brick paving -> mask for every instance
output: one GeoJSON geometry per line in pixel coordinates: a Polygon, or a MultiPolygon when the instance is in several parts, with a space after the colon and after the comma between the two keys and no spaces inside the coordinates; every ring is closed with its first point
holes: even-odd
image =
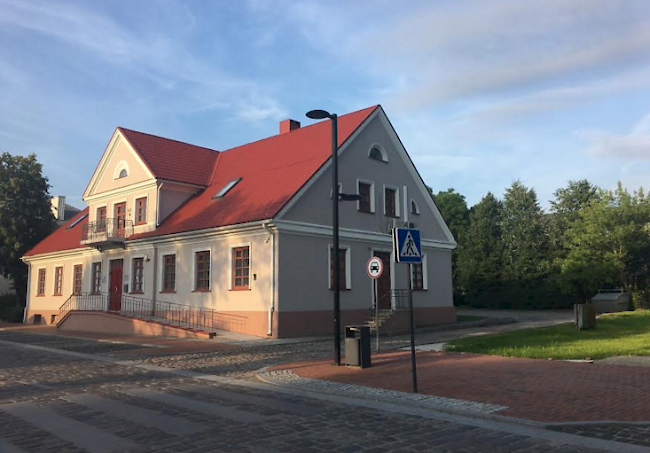
{"type": "MultiPolygon", "coordinates": [[[[638,367],[511,358],[459,353],[417,352],[419,391],[423,394],[507,406],[497,414],[543,422],[582,421],[650,421],[650,395],[645,384],[650,381],[650,368],[638,367]]],[[[401,351],[384,353],[373,357],[373,367],[364,370],[347,367],[332,367],[329,360],[311,361],[276,366],[274,369],[290,369],[300,377],[400,391],[411,391],[411,375],[410,352],[401,351]]]]}
{"type": "MultiPolygon", "coordinates": [[[[393,409],[349,404],[333,399],[310,397],[260,385],[212,382],[115,362],[105,356],[111,352],[101,348],[102,361],[90,360],[78,355],[72,356],[61,348],[72,341],[85,342],[75,352],[86,349],[93,354],[97,349],[87,345],[88,339],[49,342],[28,333],[0,332],[0,447],[6,451],[43,453],[48,452],[76,453],[217,452],[420,452],[553,452],[560,453],[614,451],[600,449],[612,445],[582,437],[506,425],[430,415],[415,415],[393,409]],[[184,419],[188,433],[164,429],[164,420],[184,419]],[[163,425],[141,420],[146,411],[154,411],[163,425]],[[102,433],[102,442],[89,442],[88,433],[102,433]],[[119,407],[140,408],[132,414],[120,414],[119,407]],[[29,343],[56,350],[26,348],[29,343]],[[102,401],[114,401],[103,410],[102,401]]],[[[264,362],[264,350],[251,349],[257,355],[255,361],[264,362]]],[[[275,360],[279,354],[274,346],[268,356],[275,360]]],[[[237,351],[228,349],[217,354],[233,356],[237,351]]],[[[236,350],[246,358],[251,347],[236,350]]],[[[224,364],[223,373],[230,374],[233,370],[224,364]]],[[[209,353],[214,363],[217,353],[209,353]]],[[[617,451],[641,451],[630,448],[617,451]]],[[[236,363],[234,369],[245,369],[236,363]]]]}

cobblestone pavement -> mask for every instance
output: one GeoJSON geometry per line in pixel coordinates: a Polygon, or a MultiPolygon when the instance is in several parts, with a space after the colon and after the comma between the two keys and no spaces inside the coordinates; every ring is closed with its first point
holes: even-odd
{"type": "MultiPolygon", "coordinates": [[[[111,348],[123,349],[125,345],[108,343],[82,346],[71,341],[57,341],[30,334],[0,331],[0,453],[35,452],[145,453],[150,452],[367,452],[556,452],[643,451],[638,447],[513,425],[497,423],[387,405],[382,403],[364,404],[343,399],[320,397],[244,381],[220,378],[209,379],[190,373],[158,368],[135,362],[123,362],[107,357],[111,348]]],[[[224,368],[224,375],[235,369],[248,373],[239,360],[224,368]]],[[[279,353],[275,350],[268,355],[276,359],[279,353]]],[[[260,356],[255,359],[256,367],[264,359],[260,356]]],[[[240,353],[246,355],[250,350],[241,348],[240,353]]]]}
{"type": "Polygon", "coordinates": [[[548,427],[550,429],[561,432],[620,442],[645,446],[650,448],[650,424],[591,424],[587,425],[578,425],[560,426],[548,427]]]}

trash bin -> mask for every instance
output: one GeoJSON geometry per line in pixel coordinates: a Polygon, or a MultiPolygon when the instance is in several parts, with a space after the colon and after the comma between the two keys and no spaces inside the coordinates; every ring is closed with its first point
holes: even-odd
{"type": "Polygon", "coordinates": [[[358,366],[362,368],[371,368],[370,331],[370,326],[345,326],[345,364],[351,366],[358,366]]]}

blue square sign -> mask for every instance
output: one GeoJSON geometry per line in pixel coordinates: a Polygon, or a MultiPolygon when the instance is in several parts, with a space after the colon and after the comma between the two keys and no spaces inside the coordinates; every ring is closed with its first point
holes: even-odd
{"type": "Polygon", "coordinates": [[[411,263],[422,263],[422,252],[420,240],[420,231],[416,229],[395,228],[393,231],[393,242],[395,253],[395,258],[396,262],[411,263]]]}

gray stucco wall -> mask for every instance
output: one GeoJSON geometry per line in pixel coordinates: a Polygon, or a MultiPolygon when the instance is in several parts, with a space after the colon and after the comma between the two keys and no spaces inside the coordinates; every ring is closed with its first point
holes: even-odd
{"type": "MultiPolygon", "coordinates": [[[[327,310],[332,307],[333,293],[329,288],[329,248],[332,243],[331,237],[320,237],[281,232],[279,241],[278,308],[281,312],[292,311],[327,310]]],[[[349,263],[350,289],[341,292],[341,309],[369,309],[372,305],[372,282],[365,270],[368,259],[377,251],[389,251],[392,245],[388,242],[369,242],[342,237],[340,243],[342,248],[348,247],[350,255],[349,263]]],[[[448,307],[453,306],[451,278],[451,251],[425,249],[428,290],[422,291],[414,291],[414,307],[448,307]]],[[[407,275],[407,264],[394,263],[390,271],[394,289],[406,289],[408,284],[407,275]]]]}
{"type": "MultiPolygon", "coordinates": [[[[378,115],[372,119],[341,154],[339,158],[339,180],[345,193],[357,193],[358,179],[374,183],[375,212],[371,214],[358,211],[356,202],[341,202],[340,207],[340,227],[345,228],[388,233],[389,218],[384,215],[384,185],[392,186],[399,189],[400,214],[397,220],[415,222],[423,238],[447,242],[447,238],[433,212],[430,208],[421,189],[421,183],[413,177],[385,126],[378,115]],[[370,159],[367,154],[373,145],[380,145],[387,155],[387,163],[370,159]],[[410,214],[411,199],[415,201],[421,211],[419,215],[410,214]],[[407,194],[407,206],[404,206],[404,186],[407,194]]],[[[281,219],[321,225],[332,225],[331,206],[331,190],[332,182],[331,169],[328,168],[314,183],[304,195],[286,213],[281,219]]]]}

